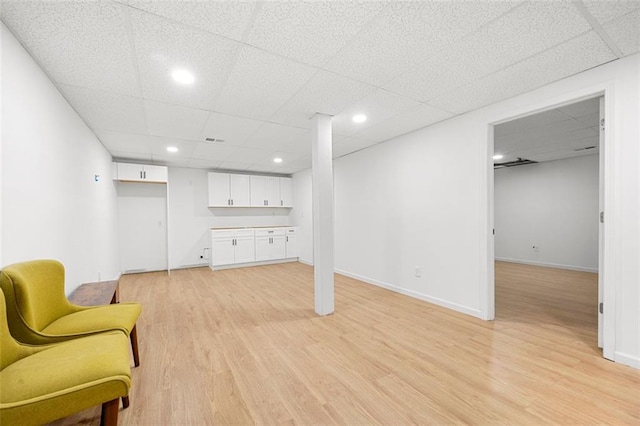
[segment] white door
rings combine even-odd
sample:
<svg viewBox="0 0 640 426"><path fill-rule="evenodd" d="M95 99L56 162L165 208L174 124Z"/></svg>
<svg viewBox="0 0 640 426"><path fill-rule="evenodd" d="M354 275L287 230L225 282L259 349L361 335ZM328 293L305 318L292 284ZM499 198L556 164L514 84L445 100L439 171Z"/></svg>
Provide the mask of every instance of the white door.
<svg viewBox="0 0 640 426"><path fill-rule="evenodd" d="M297 236L295 235L287 235L286 238L286 258L294 258L298 257L298 249Z"/></svg>
<svg viewBox="0 0 640 426"><path fill-rule="evenodd" d="M253 237L237 237L235 240L235 263L240 263L255 262L255 246Z"/></svg>
<svg viewBox="0 0 640 426"><path fill-rule="evenodd" d="M208 173L208 182L209 204L210 207L226 207L230 205L230 197L229 174L223 173Z"/></svg>
<svg viewBox="0 0 640 426"><path fill-rule="evenodd" d="M270 249L270 245L271 237L264 236L266 237L255 237L255 261L261 261L270 260L271 258Z"/></svg>
<svg viewBox="0 0 640 426"><path fill-rule="evenodd" d="M280 190L281 206L286 207L293 207L293 187L291 178L280 178Z"/></svg>
<svg viewBox="0 0 640 426"><path fill-rule="evenodd" d="M599 117L600 121L599 132L599 211L600 213L599 228L598 278L598 347L603 348L604 323L603 310L599 308L603 305L604 281L604 223L603 219L604 205L604 145L605 141L604 122L605 111L604 104L604 97L600 97L599 102Z"/></svg>
<svg viewBox="0 0 640 426"><path fill-rule="evenodd" d="M234 251L233 238L226 237L224 238L220 238L212 239L212 260L211 262L213 266L220 265L228 265L234 263Z"/></svg>
<svg viewBox="0 0 640 426"><path fill-rule="evenodd" d="M275 236L271 238L271 259L282 259L286 258L286 236Z"/></svg>
<svg viewBox="0 0 640 426"><path fill-rule="evenodd" d="M167 270L167 204L166 185L125 182L118 182L118 206L121 267L122 272L137 272Z"/></svg>
<svg viewBox="0 0 640 426"><path fill-rule="evenodd" d="M248 175L231 174L229 175L231 202L232 206L237 207L250 207L250 180Z"/></svg>
<svg viewBox="0 0 640 426"><path fill-rule="evenodd" d="M280 182L278 177L266 177L265 190L265 195L267 202L267 206L281 206L280 191Z"/></svg>

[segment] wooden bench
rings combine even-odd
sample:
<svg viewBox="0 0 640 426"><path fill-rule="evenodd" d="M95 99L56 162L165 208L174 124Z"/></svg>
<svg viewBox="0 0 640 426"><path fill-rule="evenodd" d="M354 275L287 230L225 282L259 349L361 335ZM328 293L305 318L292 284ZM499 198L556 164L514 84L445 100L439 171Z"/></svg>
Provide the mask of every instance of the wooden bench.
<svg viewBox="0 0 640 426"><path fill-rule="evenodd" d="M77 305L86 306L113 304L119 303L119 280L114 280L112 281L105 281L81 284L76 290L75 289L68 298L70 302Z"/></svg>

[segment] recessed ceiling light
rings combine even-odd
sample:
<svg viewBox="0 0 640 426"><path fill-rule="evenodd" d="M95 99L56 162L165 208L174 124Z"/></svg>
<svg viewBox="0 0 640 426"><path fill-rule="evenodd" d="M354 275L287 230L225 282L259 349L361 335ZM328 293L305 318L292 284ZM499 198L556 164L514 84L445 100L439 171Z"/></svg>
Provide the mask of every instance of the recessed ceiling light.
<svg viewBox="0 0 640 426"><path fill-rule="evenodd" d="M367 120L367 116L363 114L356 114L358 115L354 115L352 119L354 123L361 123L366 121Z"/></svg>
<svg viewBox="0 0 640 426"><path fill-rule="evenodd" d="M172 72L172 76L175 81L182 84L191 84L195 81L194 75L190 72L186 70L182 69L177 69Z"/></svg>
<svg viewBox="0 0 640 426"><path fill-rule="evenodd" d="M166 148L167 151L173 153L178 152L178 148L173 146L170 146Z"/></svg>
<svg viewBox="0 0 640 426"><path fill-rule="evenodd" d="M503 158L503 155L499 154L495 154L494 156L493 154L493 160L499 160Z"/></svg>
<svg viewBox="0 0 640 426"><path fill-rule="evenodd" d="M282 163L283 161L283 159L281 158L277 157L273 159L274 163Z"/></svg>

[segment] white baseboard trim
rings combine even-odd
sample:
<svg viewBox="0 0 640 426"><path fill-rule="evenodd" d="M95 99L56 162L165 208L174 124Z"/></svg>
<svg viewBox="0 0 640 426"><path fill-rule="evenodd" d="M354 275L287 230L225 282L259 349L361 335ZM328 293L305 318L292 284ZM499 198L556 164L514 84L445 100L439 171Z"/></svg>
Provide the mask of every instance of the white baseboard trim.
<svg viewBox="0 0 640 426"><path fill-rule="evenodd" d="M299 262L309 266L314 266L313 262L305 259L299 258L298 261Z"/></svg>
<svg viewBox="0 0 640 426"><path fill-rule="evenodd" d="M614 354L614 361L618 363L632 367L636 369L640 369L640 357L638 357L616 351Z"/></svg>
<svg viewBox="0 0 640 426"><path fill-rule="evenodd" d="M345 271L339 269L335 269L336 273L352 278L402 294L421 300L443 307L462 313L476 317L480 319L484 319L480 310L472 308L452 302L451 302L422 293L406 289L398 286Z"/></svg>
<svg viewBox="0 0 640 426"><path fill-rule="evenodd" d="M495 260L498 261L536 266L548 267L553 268L570 270L583 272L598 273L598 268L591 268L569 265L558 264L525 260L495 257Z"/></svg>
<svg viewBox="0 0 640 426"><path fill-rule="evenodd" d="M241 268L248 267L269 265L282 263L297 262L299 258L289 258L285 259L279 259L266 261L262 261L242 263L225 265L211 266L209 267L215 271L229 269Z"/></svg>

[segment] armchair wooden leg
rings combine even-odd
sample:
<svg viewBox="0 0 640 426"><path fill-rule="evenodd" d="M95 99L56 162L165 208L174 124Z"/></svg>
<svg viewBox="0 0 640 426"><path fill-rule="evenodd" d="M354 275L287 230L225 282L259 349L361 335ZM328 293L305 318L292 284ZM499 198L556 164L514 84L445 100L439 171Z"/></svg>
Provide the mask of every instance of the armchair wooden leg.
<svg viewBox="0 0 640 426"><path fill-rule="evenodd" d="M128 395L122 397L123 409L124 409L128 408L130 404L129 397Z"/></svg>
<svg viewBox="0 0 640 426"><path fill-rule="evenodd" d="M133 329L131 330L130 335L131 344L133 355L134 360L134 364L136 367L140 365L138 349L137 328L136 330L137 325L134 325Z"/></svg>
<svg viewBox="0 0 640 426"><path fill-rule="evenodd" d="M117 426L118 422L119 398L103 403L102 405L101 426Z"/></svg>

